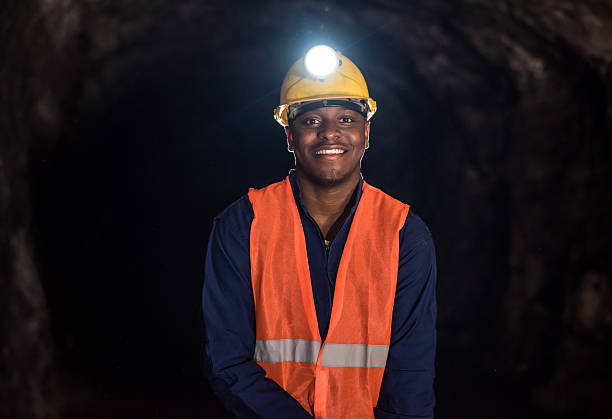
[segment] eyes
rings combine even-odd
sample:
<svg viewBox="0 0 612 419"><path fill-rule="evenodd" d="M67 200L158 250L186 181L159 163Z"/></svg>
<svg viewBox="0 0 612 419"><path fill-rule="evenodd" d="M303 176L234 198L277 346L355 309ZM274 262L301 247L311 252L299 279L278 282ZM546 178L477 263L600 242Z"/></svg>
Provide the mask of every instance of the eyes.
<svg viewBox="0 0 612 419"><path fill-rule="evenodd" d="M303 119L303 124L309 127L319 127L322 123L322 119L316 116L310 116ZM349 126L354 124L357 120L351 115L341 115L337 117L338 123L344 126Z"/></svg>

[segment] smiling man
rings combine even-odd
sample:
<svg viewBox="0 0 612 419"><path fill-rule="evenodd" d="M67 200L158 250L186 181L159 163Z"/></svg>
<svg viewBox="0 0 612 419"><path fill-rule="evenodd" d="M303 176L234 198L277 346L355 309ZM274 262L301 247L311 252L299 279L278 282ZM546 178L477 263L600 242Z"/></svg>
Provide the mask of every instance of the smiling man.
<svg viewBox="0 0 612 419"><path fill-rule="evenodd" d="M436 271L434 246L428 229L408 206L363 181L360 162L369 146L370 119L376 110L376 102L370 98L364 78L353 62L330 47L317 46L291 67L281 86L281 104L275 110L275 119L285 127L288 149L295 154L295 167L284 180L258 190L252 190L216 217L208 246L203 293L203 309L206 332L206 367L213 389L238 418L432 418L435 401L433 388L436 333Z"/></svg>

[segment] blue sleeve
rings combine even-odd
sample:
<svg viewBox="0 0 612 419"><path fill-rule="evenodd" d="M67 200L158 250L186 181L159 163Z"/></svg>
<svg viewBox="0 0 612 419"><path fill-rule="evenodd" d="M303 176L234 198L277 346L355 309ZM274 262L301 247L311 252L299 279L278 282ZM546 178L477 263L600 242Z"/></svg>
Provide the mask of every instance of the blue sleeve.
<svg viewBox="0 0 612 419"><path fill-rule="evenodd" d="M311 415L302 408L300 404L273 381L265 378L265 371L252 359L255 345L255 324L254 307L250 274L249 240L251 222L254 216L248 196L244 196L229 207L215 219L209 240L206 258L202 303L205 331L205 359L204 368L213 390L225 404L226 408L240 418L277 418L312 419Z"/></svg>
<svg viewBox="0 0 612 419"><path fill-rule="evenodd" d="M393 312L391 338L388 357L375 414L376 419L394 419L433 418L435 399L433 384L435 371L436 331L435 325L437 312L436 297L436 271L435 250L431 234L420 218L410 211L400 234L400 254L397 286Z"/></svg>

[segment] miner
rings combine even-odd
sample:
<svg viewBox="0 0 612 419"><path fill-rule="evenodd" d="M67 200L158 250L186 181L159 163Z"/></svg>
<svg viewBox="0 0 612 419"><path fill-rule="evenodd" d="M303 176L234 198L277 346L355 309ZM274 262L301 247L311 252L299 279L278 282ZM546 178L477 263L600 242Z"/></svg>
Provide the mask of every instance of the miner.
<svg viewBox="0 0 612 419"><path fill-rule="evenodd" d="M279 106L274 111L275 119L284 127L288 149L295 156L295 167L284 180L249 192L216 216L207 251L202 301L205 329L205 355L210 384L229 409L239 418L432 418L435 399L433 388L436 339L436 273L435 250L429 230L410 207L366 182L361 173L361 161L369 144L371 120L377 108L360 71L351 60L327 46L315 46L291 67L282 83Z"/></svg>

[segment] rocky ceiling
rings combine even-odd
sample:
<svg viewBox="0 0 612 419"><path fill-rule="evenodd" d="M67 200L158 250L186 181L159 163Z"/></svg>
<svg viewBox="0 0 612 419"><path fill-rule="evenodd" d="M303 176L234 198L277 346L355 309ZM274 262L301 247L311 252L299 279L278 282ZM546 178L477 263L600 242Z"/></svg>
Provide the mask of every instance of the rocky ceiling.
<svg viewBox="0 0 612 419"><path fill-rule="evenodd" d="M220 408L199 376L198 303L203 255L212 217L251 186L261 186L283 176L291 163L271 115L285 70L314 43L327 42L359 64L380 107L372 129L372 147L364 161L364 174L373 183L412 205L430 227L438 248L439 286L438 413L440 417L567 417L598 418L610 416L612 328L612 135L612 3L608 0L517 0L290 2L5 0L0 13L0 262L2 342L1 417L151 417L153 411L167 417L221 417Z"/></svg>

